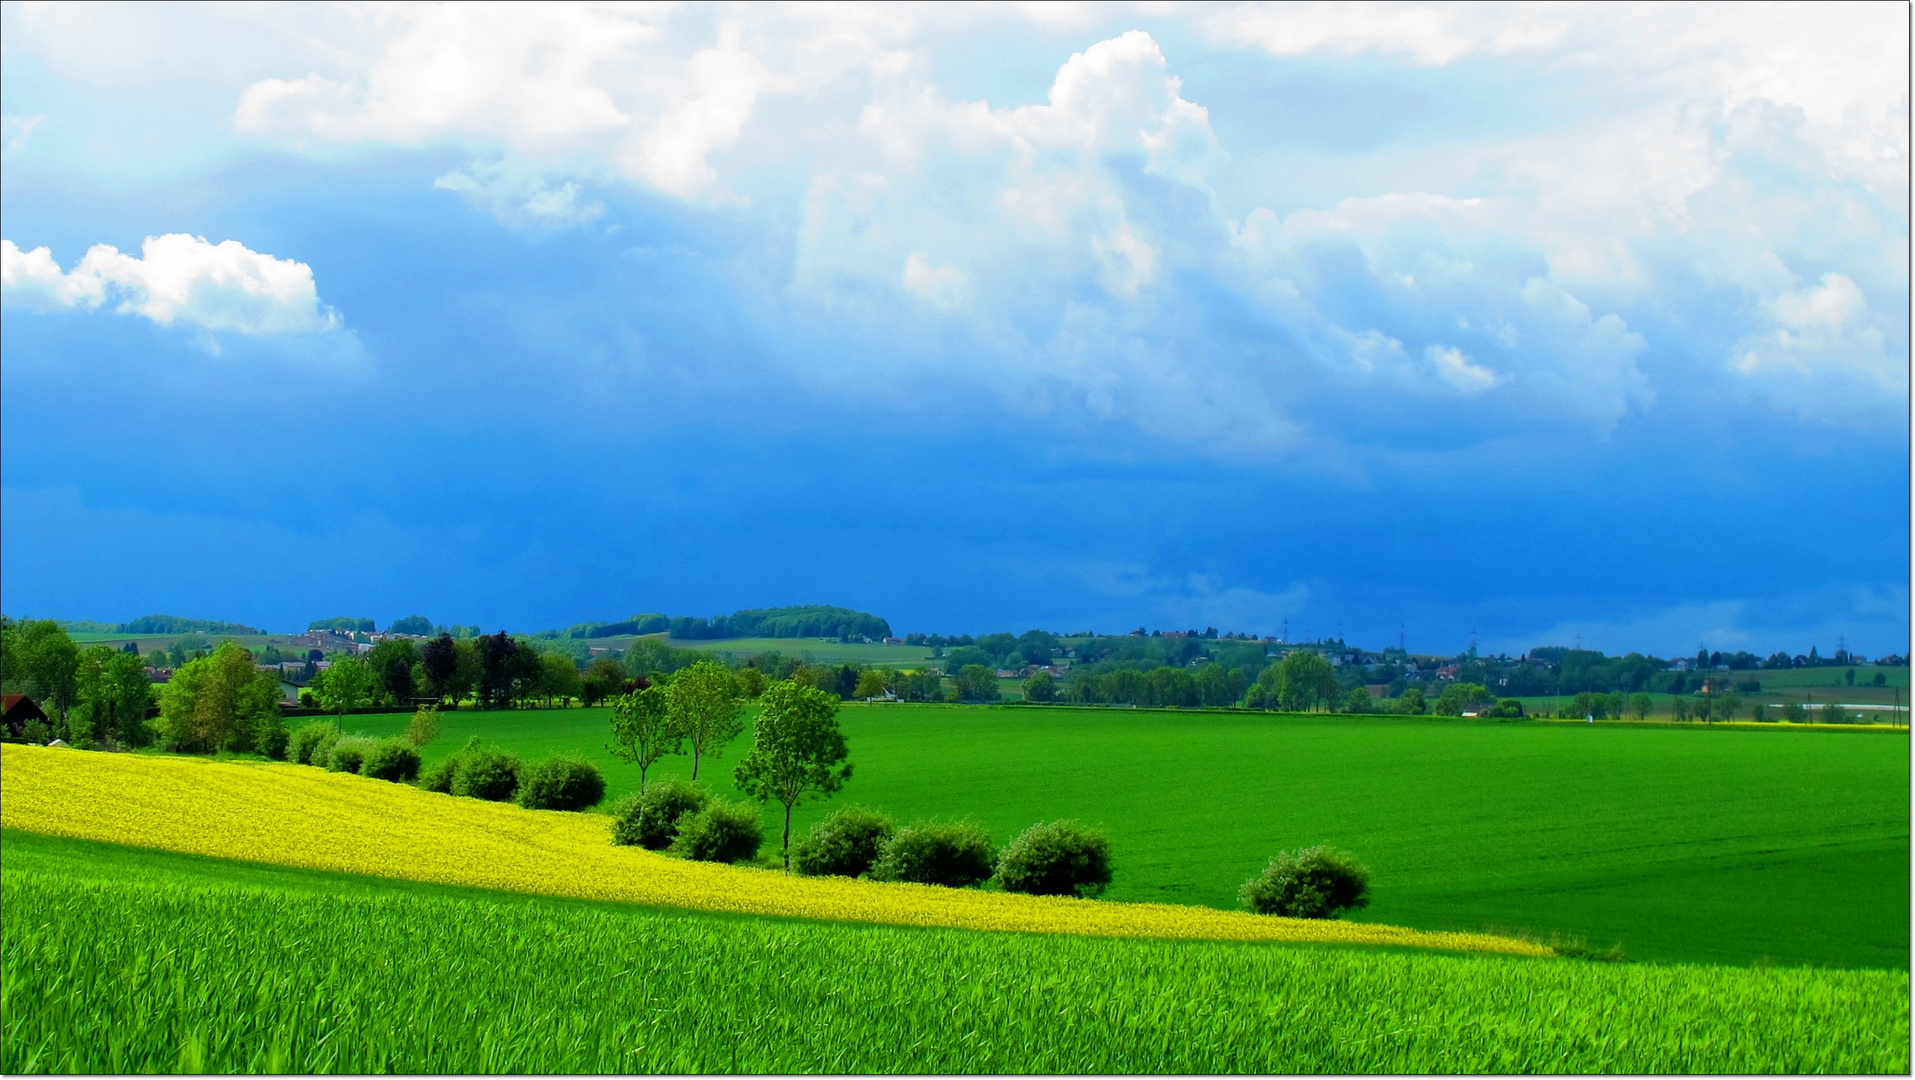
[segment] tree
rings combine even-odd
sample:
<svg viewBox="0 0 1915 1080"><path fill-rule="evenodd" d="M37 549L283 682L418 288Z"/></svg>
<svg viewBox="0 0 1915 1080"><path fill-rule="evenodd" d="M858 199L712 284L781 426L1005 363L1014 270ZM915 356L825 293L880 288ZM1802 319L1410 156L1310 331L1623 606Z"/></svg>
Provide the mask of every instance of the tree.
<svg viewBox="0 0 1915 1080"><path fill-rule="evenodd" d="M332 662L328 669L313 681L312 689L324 708L341 715L363 705L369 700L374 688L374 674L369 666L356 657L342 657Z"/></svg>
<svg viewBox="0 0 1915 1080"><path fill-rule="evenodd" d="M724 746L743 732L744 722L736 680L723 663L701 659L672 678L665 691L673 721L689 742L693 759L692 780L697 780L700 757L721 758Z"/></svg>
<svg viewBox="0 0 1915 1080"><path fill-rule="evenodd" d="M1048 671L1039 670L1026 679L1023 684L1023 696L1026 701L1038 703L1049 703L1055 701L1057 695L1055 679Z"/></svg>
<svg viewBox="0 0 1915 1080"><path fill-rule="evenodd" d="M1445 687L1433 708L1433 712L1439 715L1459 716L1468 711L1477 711L1481 705L1494 700L1486 687L1480 684L1456 682Z"/></svg>
<svg viewBox="0 0 1915 1080"><path fill-rule="evenodd" d="M1653 698L1647 693L1639 692L1629 697L1629 711L1639 721L1645 719L1653 706Z"/></svg>
<svg viewBox="0 0 1915 1080"><path fill-rule="evenodd" d="M1279 665L1276 680L1277 697L1282 708L1287 711L1299 711L1315 708L1319 702L1333 701L1339 688L1334 669L1324 657L1311 650L1298 649L1285 656Z"/></svg>
<svg viewBox="0 0 1915 1080"><path fill-rule="evenodd" d="M1428 704L1423 691L1416 687L1409 687L1397 698L1392 706L1392 712L1404 715L1425 715L1428 711Z"/></svg>
<svg viewBox="0 0 1915 1080"><path fill-rule="evenodd" d="M959 701L998 701L1001 696L994 669L981 664L967 664L960 668L954 678L955 692Z"/></svg>
<svg viewBox="0 0 1915 1080"><path fill-rule="evenodd" d="M413 615L394 620L388 627L389 633L423 637L431 633L433 625L430 619L421 615Z"/></svg>
<svg viewBox="0 0 1915 1080"><path fill-rule="evenodd" d="M77 674L78 711L69 721L69 728L76 737L85 732L95 739L110 739L126 746L139 747L149 741L145 721L152 699L152 689L139 656L99 645L82 652Z"/></svg>
<svg viewBox="0 0 1915 1080"><path fill-rule="evenodd" d="M639 766L641 773L639 800L643 803L649 767L662 757L684 753L685 732L676 723L664 689L648 684L641 688L613 699L611 723L612 742L606 748L616 757Z"/></svg>
<svg viewBox="0 0 1915 1080"><path fill-rule="evenodd" d="M541 658L541 670L538 687L549 708L555 698L562 704L582 694L582 680L576 664L569 656L554 652L544 654Z"/></svg>
<svg viewBox="0 0 1915 1080"><path fill-rule="evenodd" d="M419 660L419 651L411 641L402 639L389 639L378 644L367 653L364 659L373 676L374 685L372 695L391 704L406 704L415 692L412 673L414 666Z"/></svg>
<svg viewBox="0 0 1915 1080"><path fill-rule="evenodd" d="M856 698L866 700L882 697L886 693L885 673L878 669L866 669L860 673L853 693Z"/></svg>
<svg viewBox="0 0 1915 1080"><path fill-rule="evenodd" d="M1350 691L1344 700L1343 707L1345 712L1353 714L1366 714L1372 712L1374 708L1373 702L1366 688L1358 686Z"/></svg>
<svg viewBox="0 0 1915 1080"><path fill-rule="evenodd" d="M763 802L778 800L784 807L783 852L785 869L790 869L790 825L792 810L808 795L828 795L840 790L851 774L847 744L836 719L837 705L827 693L787 680L770 685L763 695L752 748L733 772L737 788Z"/></svg>
<svg viewBox="0 0 1915 1080"><path fill-rule="evenodd" d="M502 630L496 634L479 638L476 644L479 663L478 696L481 704L494 705L509 701L513 694L515 681L519 673L519 644Z"/></svg>
<svg viewBox="0 0 1915 1080"><path fill-rule="evenodd" d="M1741 697L1733 691L1729 691L1722 694L1716 707L1721 719L1728 721L1734 720L1741 705Z"/></svg>
<svg viewBox="0 0 1915 1080"><path fill-rule="evenodd" d="M459 665L458 650L454 639L448 634L442 634L435 639L427 643L421 651L421 662L428 692L442 700L452 695Z"/></svg>
<svg viewBox="0 0 1915 1080"><path fill-rule="evenodd" d="M588 706L595 705L619 693L627 678L624 667L616 660L602 657L593 661L581 679L579 693L582 703Z"/></svg>
<svg viewBox="0 0 1915 1080"><path fill-rule="evenodd" d="M250 652L228 641L209 656L195 659L181 666L161 691L161 714L157 727L173 749L207 751L230 749L249 752L257 748L271 754L275 747L259 745L261 735L284 730L279 711L279 686L276 677L256 670ZM276 749L283 754L283 741Z"/></svg>
<svg viewBox="0 0 1915 1080"><path fill-rule="evenodd" d="M77 702L79 650L63 628L53 620L30 620L6 625L6 633L0 636L0 679L10 692L16 690L30 694L64 724L67 711Z"/></svg>

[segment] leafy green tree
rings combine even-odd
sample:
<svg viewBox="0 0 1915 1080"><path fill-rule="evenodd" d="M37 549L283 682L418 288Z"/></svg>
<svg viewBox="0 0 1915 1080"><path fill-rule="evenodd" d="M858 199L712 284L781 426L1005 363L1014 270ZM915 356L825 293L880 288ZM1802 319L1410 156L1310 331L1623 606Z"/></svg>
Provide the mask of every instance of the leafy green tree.
<svg viewBox="0 0 1915 1080"><path fill-rule="evenodd" d="M737 681L724 664L708 659L693 664L677 673L666 687L666 697L673 721L689 743L693 760L692 779L696 781L701 757L721 758L724 747L744 730L744 722Z"/></svg>
<svg viewBox="0 0 1915 1080"><path fill-rule="evenodd" d="M579 693L582 703L588 706L596 705L618 694L626 681L626 672L618 661L602 657L593 661L581 679Z"/></svg>
<svg viewBox="0 0 1915 1080"><path fill-rule="evenodd" d="M546 653L541 658L541 671L538 686L539 693L545 700L548 707L556 700L563 705L582 694L582 679L577 666L571 658L559 653Z"/></svg>
<svg viewBox="0 0 1915 1080"><path fill-rule="evenodd" d="M1742 701L1740 695L1731 690L1722 694L1717 703L1716 710L1722 719L1727 721L1736 719L1737 714L1741 707Z"/></svg>
<svg viewBox="0 0 1915 1080"><path fill-rule="evenodd" d="M733 772L737 788L763 802L777 800L784 806L783 853L785 868L790 869L790 825L792 810L808 795L828 795L840 790L852 772L847 745L836 718L837 703L825 692L790 681L771 684L763 695L752 748Z"/></svg>
<svg viewBox="0 0 1915 1080"><path fill-rule="evenodd" d="M0 679L9 691L28 693L64 727L67 712L78 702L79 650L64 629L53 620L30 620L6 625L6 633L0 635Z"/></svg>
<svg viewBox="0 0 1915 1080"><path fill-rule="evenodd" d="M1672 713L1673 719L1680 722L1690 720L1690 704L1688 698L1679 695L1674 697L1672 705Z"/></svg>
<svg viewBox="0 0 1915 1080"><path fill-rule="evenodd" d="M1291 652L1277 665L1276 690L1280 706L1287 711L1301 711L1315 708L1320 703L1332 702L1339 689L1334 669L1324 657L1311 650L1299 649Z"/></svg>
<svg viewBox="0 0 1915 1080"><path fill-rule="evenodd" d="M1037 703L1049 703L1056 700L1057 692L1055 678L1047 671L1039 670L1025 680L1022 687L1024 700Z"/></svg>
<svg viewBox="0 0 1915 1080"><path fill-rule="evenodd" d="M954 677L954 692L960 701L996 702L1001 696L994 669L981 664L963 665Z"/></svg>
<svg viewBox="0 0 1915 1080"><path fill-rule="evenodd" d="M616 758L639 765L641 773L639 796L642 805L650 766L664 756L684 753L685 733L674 716L663 688L650 684L613 699L611 725L612 741L607 748Z"/></svg>
<svg viewBox="0 0 1915 1080"><path fill-rule="evenodd" d="M1645 720L1653 706L1653 699L1649 693L1639 692L1630 696L1628 703L1629 712L1639 721Z"/></svg>
<svg viewBox="0 0 1915 1080"><path fill-rule="evenodd" d="M1403 715L1424 715L1430 710L1424 692L1419 687L1409 687L1393 702L1391 712Z"/></svg>
<svg viewBox="0 0 1915 1080"><path fill-rule="evenodd" d="M459 668L459 658L457 646L451 634L442 634L427 643L421 651L421 664L425 680L427 692L442 700L452 698L456 703L457 697L454 690Z"/></svg>
<svg viewBox="0 0 1915 1080"><path fill-rule="evenodd" d="M1479 711L1480 706L1495 700L1486 687L1480 684L1456 682L1445 687L1432 710L1438 715L1459 716L1466 712Z"/></svg>
<svg viewBox="0 0 1915 1080"><path fill-rule="evenodd" d="M371 668L358 657L339 657L313 681L312 688L323 707L340 715L362 706L370 700L375 684L375 677Z"/></svg>
<svg viewBox="0 0 1915 1080"><path fill-rule="evenodd" d="M1374 710L1374 704L1370 695L1365 687L1357 687L1348 692L1343 702L1343 711L1352 714L1368 714Z"/></svg>
<svg viewBox="0 0 1915 1080"><path fill-rule="evenodd" d="M1246 680L1242 669L1228 668L1221 663L1214 662L1201 666L1194 679L1200 703L1204 706L1214 708L1233 704L1245 696Z"/></svg>
<svg viewBox="0 0 1915 1080"><path fill-rule="evenodd" d="M877 669L866 669L860 673L854 692L854 697L864 700L882 697L886 692L885 673Z"/></svg>
<svg viewBox="0 0 1915 1080"><path fill-rule="evenodd" d="M146 718L154 694L139 656L99 645L82 652L77 674L78 708L69 725L77 737L83 728L94 739L110 739L129 747L143 746L149 741Z"/></svg>
<svg viewBox="0 0 1915 1080"><path fill-rule="evenodd" d="M431 620L424 616L418 615L413 615L394 620L388 627L388 633L409 635L423 637L431 634L433 627Z"/></svg>
<svg viewBox="0 0 1915 1080"><path fill-rule="evenodd" d="M170 748L202 752L223 749L285 753L284 728L279 710L280 696L277 678L256 670L250 651L230 642L221 645L212 655L192 660L181 666L161 691L161 714L157 726Z"/></svg>
<svg viewBox="0 0 1915 1080"><path fill-rule="evenodd" d="M373 647L363 659L374 678L372 697L393 704L404 704L414 695L413 668L420 660L419 651L412 641L401 639L389 639Z"/></svg>

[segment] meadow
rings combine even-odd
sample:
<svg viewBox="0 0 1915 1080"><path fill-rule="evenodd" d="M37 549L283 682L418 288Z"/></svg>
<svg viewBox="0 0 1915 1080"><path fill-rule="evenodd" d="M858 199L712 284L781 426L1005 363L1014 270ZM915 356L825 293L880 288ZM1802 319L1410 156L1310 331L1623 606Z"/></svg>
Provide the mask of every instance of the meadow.
<svg viewBox="0 0 1915 1080"><path fill-rule="evenodd" d="M1072 816L1110 831L1117 872L1108 897L1235 909L1237 887L1278 850L1326 841L1355 852L1373 868L1372 905L1353 918L1422 928L1574 939L1641 960L1797 964L1908 969L1909 741L1905 731L1504 723L1426 718L1361 718L1202 711L847 704L840 713L857 771L843 793L795 815L799 832L836 805L859 801L905 820L934 816L975 818L1002 844L1032 822ZM448 713L429 763L476 735L534 758L562 750L582 750L604 769L614 796L636 788L637 770L607 754L604 709ZM701 780L726 793L745 739L702 764ZM349 717L349 728L396 733L406 717ZM688 760L667 757L652 775L686 775Z"/></svg>
<svg viewBox="0 0 1915 1080"><path fill-rule="evenodd" d="M0 1071L31 1072L806 1072L1907 1072L1909 1041L1907 973L1630 965L1393 950L1120 939L879 927L660 911L240 863L8 831L0 836L0 889L5 905Z"/></svg>

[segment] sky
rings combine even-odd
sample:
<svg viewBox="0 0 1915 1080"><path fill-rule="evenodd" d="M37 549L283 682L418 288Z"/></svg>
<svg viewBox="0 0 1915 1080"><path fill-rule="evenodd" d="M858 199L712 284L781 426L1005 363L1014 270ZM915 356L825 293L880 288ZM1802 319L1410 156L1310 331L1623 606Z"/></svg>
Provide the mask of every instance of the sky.
<svg viewBox="0 0 1915 1080"><path fill-rule="evenodd" d="M0 8L0 588L8 615L115 621L161 612L290 630L336 614L533 630L628 617L826 602L881 614L898 633L1209 628L1445 652L1560 645L1683 656L1697 649L1909 651L1909 8L1905 5L527 5L68 5Z"/></svg>

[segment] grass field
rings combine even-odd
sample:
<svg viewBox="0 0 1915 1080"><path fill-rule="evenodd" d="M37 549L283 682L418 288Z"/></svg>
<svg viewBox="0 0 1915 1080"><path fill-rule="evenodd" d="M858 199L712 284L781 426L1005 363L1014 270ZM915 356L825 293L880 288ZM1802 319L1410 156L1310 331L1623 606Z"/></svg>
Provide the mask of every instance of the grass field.
<svg viewBox="0 0 1915 1080"><path fill-rule="evenodd" d="M842 795L797 814L800 831L837 804L860 801L901 818L972 815L1002 844L1031 822L1072 816L1109 829L1118 870L1109 897L1234 908L1236 888L1279 849L1327 841L1358 853L1373 868L1373 903L1359 918L1420 928L1564 935L1640 959L1908 968L1909 742L1904 732L1720 729L1289 716L1175 711L847 705L840 712L857 770ZM606 755L604 710L450 713L429 761L477 734L531 757L577 748L600 762L616 793L636 787L636 770ZM743 738L718 762L706 761L700 777L727 791ZM398 731L406 717L352 717L349 726L375 732ZM659 773L682 776L686 760L667 758Z"/></svg>
<svg viewBox="0 0 1915 1080"><path fill-rule="evenodd" d="M890 928L676 913L277 868L9 832L0 837L0 883L5 905L0 1071L10 1072L1150 1072L1907 1072L1909 1036L1907 973L1618 965L1366 949L1148 941Z"/></svg>

